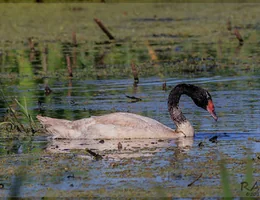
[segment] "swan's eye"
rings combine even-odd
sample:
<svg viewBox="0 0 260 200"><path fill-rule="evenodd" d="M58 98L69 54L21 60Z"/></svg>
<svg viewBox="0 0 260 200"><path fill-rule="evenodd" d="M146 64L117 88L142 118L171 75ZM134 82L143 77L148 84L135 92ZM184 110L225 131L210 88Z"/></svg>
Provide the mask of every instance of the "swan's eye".
<svg viewBox="0 0 260 200"><path fill-rule="evenodd" d="M206 97L209 101L211 98L211 96L207 90L206 92Z"/></svg>

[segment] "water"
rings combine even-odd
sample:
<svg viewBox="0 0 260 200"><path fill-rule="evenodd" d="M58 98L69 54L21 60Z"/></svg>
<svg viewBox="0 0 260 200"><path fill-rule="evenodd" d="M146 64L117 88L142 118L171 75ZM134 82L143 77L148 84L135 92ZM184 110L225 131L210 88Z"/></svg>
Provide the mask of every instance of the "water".
<svg viewBox="0 0 260 200"><path fill-rule="evenodd" d="M148 116L157 120L170 127L174 126L169 117L167 109L167 100L171 87L183 82L197 85L208 89L212 96L219 119L217 123L212 120L207 112L195 106L190 98L182 96L180 106L188 119L192 120L195 130L202 132L210 132L214 133L219 132L246 132L255 133L259 132L259 124L255 122L259 119L259 93L257 89L260 83L258 82L259 76L224 77L218 76L214 76L206 78L202 77L194 78L165 78L167 85L167 91L162 90L162 85L163 81L159 78L155 77L141 79L137 87L133 87L133 79L109 80L73 80L71 87L66 87L66 81L53 80L51 84L52 93L47 97L44 93L44 89L43 85L35 85L32 87L24 90L15 86L8 86L7 89L12 97L19 90L21 96L30 96L29 109L34 110L33 115L40 114L58 118L75 119L114 112L130 112ZM134 102L125 95L140 97L143 101ZM4 114L6 108L2 108L0 113ZM38 102L41 102L39 107Z"/></svg>
<svg viewBox="0 0 260 200"><path fill-rule="evenodd" d="M207 89L211 94L219 120L216 123L206 111L195 106L191 99L186 96L181 97L180 106L186 116L194 126L196 133L194 138L163 140L154 139L140 140L105 140L104 144L97 140L51 140L44 134L29 137L13 136L11 128L1 125L0 152L1 163L0 182L0 196L16 195L24 197L144 197L223 197L221 164L224 160L229 176L229 182L233 196L248 196L242 192L240 183L246 179L247 165L248 160L252 161L252 171L253 181L260 181L260 170L259 166L260 156L260 100L259 45L259 23L255 17L259 6L231 5L215 5L214 9L210 6L197 4L193 7L188 4L168 5L139 4L139 7L121 5L123 9L134 9L124 13L122 18L110 12L99 12L105 8L103 4L91 9L86 4L81 8L88 10L84 16L92 22L94 16L88 13L97 10L114 30L118 30L116 42L106 41L105 37L100 36L102 32L89 22L87 29L85 22L78 20L78 46L73 46L68 35L58 32L76 28L67 24L63 27L58 26L57 34L64 35L59 40L53 39L52 33L56 26L52 27L52 23L45 27L36 23L31 33L35 36L35 51L30 50L27 42L22 41L10 42L11 34L1 41L0 64L0 84L6 99L0 98L0 124L7 115L7 103L15 110L19 110L14 98L23 104L26 97L28 110L34 120L37 114L53 117L74 120L86 117L114 112L130 112L153 118L174 129L167 110L167 99L171 88L180 83L194 84ZM239 46L235 37L223 27L227 20L224 16L230 16L232 11L232 22L240 24L239 30L245 35L244 46ZM82 19L81 12L75 12L72 5L67 4L60 8L64 12L69 12L64 17L75 16L70 24L74 24L76 19ZM139 76L139 83L134 85L131 67L131 62L135 63ZM73 78L68 78L66 54L70 56L73 67ZM103 156L103 160L96 161L85 151L86 147ZM183 8L186 12L172 12L175 6ZM217 143L213 143L208 140L214 136L218 136ZM126 97L126 95L141 98L138 102ZM27 22L25 18L24 27L31 27L33 21ZM22 115L18 114L19 121L27 123ZM37 12L37 16L43 14L46 18L46 9L41 12ZM51 21L59 21L54 12ZM46 85L53 91L46 95ZM118 150L118 142L123 145L123 150ZM6 138L6 134L12 134L11 140ZM29 14L36 12L38 8L33 8ZM233 18L237 20L243 16L243 20L236 22ZM161 87L166 82L166 91ZM14 26L22 32L19 28L24 26ZM153 12L158 15L149 16ZM240 9L239 14L234 11ZM115 17L108 17L108 13Z"/></svg>
<svg viewBox="0 0 260 200"><path fill-rule="evenodd" d="M202 77L186 78L166 78L168 90L162 91L162 81L159 77L141 78L138 86L134 88L132 79L110 80L73 80L72 87L66 87L66 81L54 80L51 86L52 92L49 96L45 96L42 86L29 88L23 91L23 96L33 91L38 95L32 97L33 106L29 108L35 114L39 113L49 116L70 119L76 119L118 111L131 112L154 118L168 126L174 128L167 111L167 98L171 87L182 82L191 83L207 88L210 92L214 102L219 119L216 123L206 111L196 107L190 98L183 96L180 105L185 115L194 125L196 132L195 138L182 141L170 140L162 141L154 140L130 141L118 140L106 141L102 145L98 140L90 141L50 141L44 137L36 138L29 144L25 141L9 142L1 141L1 147L5 149L2 155L2 160L7 171L15 163L22 166L26 166L26 178L20 193L25 196L52 196L55 191L59 191L61 195L65 195L65 191L71 191L75 196L80 193L89 195L95 191L94 196L113 196L113 192L117 191L119 196L127 190L130 196L140 195L147 196L142 192L152 190L152 195L163 196L168 193L180 194L182 190L202 173L202 177L194 185L204 189L220 184L218 165L221 158L229 158L227 168L234 170L236 173L232 180L236 184L235 191L239 192L239 183L244 180L244 168L239 167L248 156L258 162L260 151L259 125L257 121L259 117L259 93L255 88L259 88L258 76L252 77L247 76L235 77L228 77L215 76L206 78ZM86 153L85 148L89 148L105 157L103 161L89 162L92 158ZM2 178L1 182L6 186L6 190L1 190L2 195L7 195L11 185L11 180ZM143 101L133 102L124 95L140 97ZM210 143L209 138L218 135L218 143ZM126 150L118 151L117 146L120 141ZM39 110L36 103L40 98L42 102ZM187 197L197 193L191 189L191 195L185 195ZM203 142L203 147L198 147L199 142ZM258 179L259 175L255 174L253 178ZM164 188L162 194L158 187ZM216 194L211 190L210 196ZM70 179L68 174L73 174Z"/></svg>

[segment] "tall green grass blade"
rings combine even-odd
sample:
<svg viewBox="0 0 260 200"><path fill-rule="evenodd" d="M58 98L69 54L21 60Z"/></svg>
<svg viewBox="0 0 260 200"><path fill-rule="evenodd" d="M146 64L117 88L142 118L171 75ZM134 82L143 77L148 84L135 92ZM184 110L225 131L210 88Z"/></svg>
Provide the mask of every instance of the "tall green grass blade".
<svg viewBox="0 0 260 200"><path fill-rule="evenodd" d="M250 185L254 184L253 183L253 163L252 159L251 159L248 157L246 165L246 176L245 181Z"/></svg>
<svg viewBox="0 0 260 200"><path fill-rule="evenodd" d="M24 98L24 106L27 118L28 118L29 122L33 124L34 122L31 116L28 111L27 101L25 97Z"/></svg>
<svg viewBox="0 0 260 200"><path fill-rule="evenodd" d="M254 184L255 184L253 178L253 161L249 156L247 159L246 166L246 170L245 179L241 184L241 196L246 197L248 199L255 199L252 197L250 197L249 193L253 193L256 191L254 190L250 191L247 189L252 189Z"/></svg>
<svg viewBox="0 0 260 200"><path fill-rule="evenodd" d="M231 190L230 186L229 175L227 169L225 165L225 161L223 160L221 160L220 163L220 171L221 179L221 183L223 190L223 195L224 199L228 199L233 196Z"/></svg>
<svg viewBox="0 0 260 200"><path fill-rule="evenodd" d="M24 106L26 114L26 116L29 116L27 106L27 102L25 96L24 98Z"/></svg>
<svg viewBox="0 0 260 200"><path fill-rule="evenodd" d="M18 104L20 108L22 113L27 117L28 116L25 108L17 99L14 99L17 104Z"/></svg>
<svg viewBox="0 0 260 200"><path fill-rule="evenodd" d="M26 98L24 96L24 107L16 98L15 101L19 106L23 115L26 117L29 123L31 130L34 131L34 130L33 126L34 122L28 111Z"/></svg>

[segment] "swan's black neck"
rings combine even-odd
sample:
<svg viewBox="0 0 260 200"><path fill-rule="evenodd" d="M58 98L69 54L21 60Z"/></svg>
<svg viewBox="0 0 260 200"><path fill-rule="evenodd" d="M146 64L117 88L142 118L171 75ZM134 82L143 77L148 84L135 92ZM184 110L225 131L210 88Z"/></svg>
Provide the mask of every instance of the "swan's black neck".
<svg viewBox="0 0 260 200"><path fill-rule="evenodd" d="M171 91L168 98L168 110L170 114L171 118L174 122L177 127L182 123L186 122L187 120L181 111L181 110L178 105L179 103L180 98L182 94L185 94L193 98L194 92L197 88L196 86L187 84L180 84L171 90Z"/></svg>

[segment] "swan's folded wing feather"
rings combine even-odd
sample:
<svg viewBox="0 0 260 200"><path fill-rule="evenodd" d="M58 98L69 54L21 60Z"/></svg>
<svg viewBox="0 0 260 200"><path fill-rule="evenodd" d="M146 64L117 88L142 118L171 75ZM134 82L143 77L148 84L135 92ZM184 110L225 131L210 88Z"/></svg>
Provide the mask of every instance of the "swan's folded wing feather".
<svg viewBox="0 0 260 200"><path fill-rule="evenodd" d="M145 128L149 127L150 126L158 126L162 125L162 124L155 120L147 117L141 116L136 114L130 113L116 112L118 113L113 113L101 116L93 117L91 117L95 119L96 123L101 124L111 124L118 125L126 127Z"/></svg>
<svg viewBox="0 0 260 200"><path fill-rule="evenodd" d="M111 138L167 138L178 137L178 134L173 130L157 121L150 118L130 113L114 113L105 115L87 118L73 121L63 120L45 117L37 117L40 121L46 128L47 132L53 135L53 138L84 139Z"/></svg>
<svg viewBox="0 0 260 200"><path fill-rule="evenodd" d="M87 132L89 126L95 123L95 120L92 118L88 118L80 120L72 121L62 119L58 119L47 117L43 117L38 115L37 118L47 131L49 134L53 135L53 138L66 138L70 139L77 138L81 138L82 135Z"/></svg>
<svg viewBox="0 0 260 200"><path fill-rule="evenodd" d="M104 116L90 117L94 120L92 124L84 128L80 128L85 130L86 138L96 137L101 138L170 138L174 137L174 134L178 135L173 130L157 121L153 119L146 117L130 113L124 113L119 112L115 113L103 115ZM78 120L73 123L86 124Z"/></svg>

